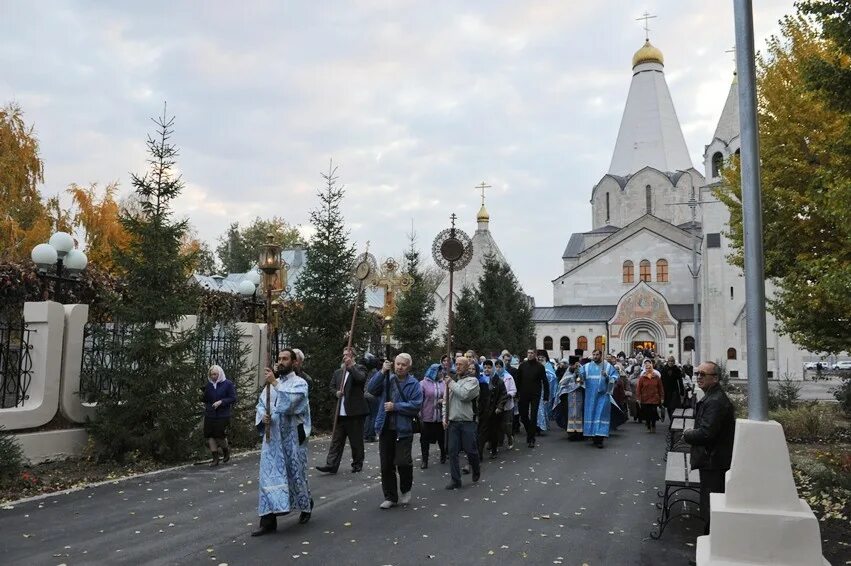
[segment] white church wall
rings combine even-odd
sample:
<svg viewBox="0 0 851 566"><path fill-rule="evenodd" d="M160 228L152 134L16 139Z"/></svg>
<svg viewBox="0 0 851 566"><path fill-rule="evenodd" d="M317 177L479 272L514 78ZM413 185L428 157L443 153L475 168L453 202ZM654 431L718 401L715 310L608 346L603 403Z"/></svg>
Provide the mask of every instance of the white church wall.
<svg viewBox="0 0 851 566"><path fill-rule="evenodd" d="M603 336L608 344L607 327L605 322L544 322L535 324L535 348L540 349L546 349L550 357L559 359L573 354L575 349L579 349L579 339L585 337L588 346L584 351L584 355L590 355L595 346L595 339ZM560 346L562 337L568 337L570 349L562 350ZM545 340L548 337L552 339L552 348L545 348Z"/></svg>
<svg viewBox="0 0 851 566"><path fill-rule="evenodd" d="M641 259L650 260L652 280L649 284L661 293L670 304L692 303L692 289L691 276L688 270L691 260L691 252L654 233L642 230L604 253L599 255L567 274L554 281L554 305L615 305L623 294L635 285L639 279ZM669 282L657 282L657 268L656 263L659 258L668 260ZM634 283L623 283L622 269L625 260L632 260L634 267Z"/></svg>
<svg viewBox="0 0 851 566"><path fill-rule="evenodd" d="M680 177L676 185L663 173L651 168L645 168L631 176L623 190L613 178L605 176L594 189L592 201L592 223L594 229L607 225L622 227L639 218L648 212L647 203L647 187L650 187L650 214L676 225L691 221L689 207L675 204L687 201L690 196L692 183L697 189L704 183L703 175L692 169L687 174ZM607 193L609 202L609 217L607 222L606 213L606 197Z"/></svg>

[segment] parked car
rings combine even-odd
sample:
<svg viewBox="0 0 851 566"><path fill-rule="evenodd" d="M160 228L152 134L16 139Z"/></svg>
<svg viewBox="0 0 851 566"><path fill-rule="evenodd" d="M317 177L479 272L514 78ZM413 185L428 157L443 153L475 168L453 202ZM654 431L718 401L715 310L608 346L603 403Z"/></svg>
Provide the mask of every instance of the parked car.
<svg viewBox="0 0 851 566"><path fill-rule="evenodd" d="M834 370L851 370L851 360L847 360L845 361L841 361L835 364L833 367Z"/></svg>
<svg viewBox="0 0 851 566"><path fill-rule="evenodd" d="M819 362L807 362L804 367L806 371L807 370L811 371L815 371L819 368L817 367ZM822 363L822 369L826 369L826 364Z"/></svg>

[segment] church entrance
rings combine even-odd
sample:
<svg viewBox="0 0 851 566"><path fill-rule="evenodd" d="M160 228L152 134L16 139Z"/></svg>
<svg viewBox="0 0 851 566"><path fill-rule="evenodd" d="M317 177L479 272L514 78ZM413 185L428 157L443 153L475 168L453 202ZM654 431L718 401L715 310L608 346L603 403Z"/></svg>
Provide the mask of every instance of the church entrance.
<svg viewBox="0 0 851 566"><path fill-rule="evenodd" d="M637 350L641 349L645 351L649 350L656 351L656 341L643 340L645 341L632 341L632 353L636 352Z"/></svg>

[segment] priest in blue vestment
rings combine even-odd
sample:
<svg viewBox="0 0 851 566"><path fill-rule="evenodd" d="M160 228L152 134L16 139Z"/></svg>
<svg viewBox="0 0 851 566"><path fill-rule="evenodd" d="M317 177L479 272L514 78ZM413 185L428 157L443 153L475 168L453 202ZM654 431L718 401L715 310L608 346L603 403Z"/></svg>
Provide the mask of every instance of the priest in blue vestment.
<svg viewBox="0 0 851 566"><path fill-rule="evenodd" d="M583 433L585 437L591 437L596 448L603 448L604 439L609 436L611 412L610 386L618 379L619 374L613 365L602 359L602 352L598 349L593 351L592 360L579 368L578 376L585 385L585 396L583 422Z"/></svg>
<svg viewBox="0 0 851 566"><path fill-rule="evenodd" d="M260 528L253 532L251 536L261 536L275 531L277 527L276 516L289 514L294 508L301 511L299 522L303 524L310 520L313 504L307 477L307 439L311 431L311 424L307 382L295 374L293 364L295 353L290 349L284 349L279 354L276 373L266 368L266 381L257 405L255 423L263 439L260 458L258 514L260 518ZM269 388L269 415L266 406L267 388ZM269 440L265 434L265 427L269 427Z"/></svg>

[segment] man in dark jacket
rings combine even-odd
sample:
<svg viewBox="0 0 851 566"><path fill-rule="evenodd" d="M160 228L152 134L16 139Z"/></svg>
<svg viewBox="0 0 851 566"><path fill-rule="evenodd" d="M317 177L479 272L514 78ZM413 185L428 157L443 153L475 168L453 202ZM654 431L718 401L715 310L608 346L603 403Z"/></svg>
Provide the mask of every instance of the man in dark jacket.
<svg viewBox="0 0 851 566"><path fill-rule="evenodd" d="M664 407L668 413L669 421L673 419L673 411L681 406L681 402L684 391L682 370L676 365L674 356L668 356L666 364L662 366L660 373L665 395L663 402Z"/></svg>
<svg viewBox="0 0 851 566"><path fill-rule="evenodd" d="M531 448L535 447L535 441L538 411L542 393L543 392L545 402L549 402L549 385L546 375L545 367L538 361L535 349L528 349L527 354L527 359L520 364L515 378L520 418L526 432L527 440L527 446Z"/></svg>
<svg viewBox="0 0 851 566"><path fill-rule="evenodd" d="M325 466L317 466L318 472L337 473L345 445L346 438L348 438L352 454L352 473L362 471L364 459L364 434L363 429L365 417L369 414L369 408L364 395L364 388L366 381L366 368L359 367L354 363L355 355L353 349L345 348L343 354L342 367L334 371L329 386L338 401L336 405L336 425L333 432Z"/></svg>
<svg viewBox="0 0 851 566"><path fill-rule="evenodd" d="M719 384L719 368L714 362L703 362L698 367L696 373L698 385L706 394L696 407L694 428L684 431L683 438L691 447L691 467L700 471L700 511L705 523L705 534L709 534L710 506L710 493L725 493L725 474L731 464L735 425L735 408Z"/></svg>
<svg viewBox="0 0 851 566"><path fill-rule="evenodd" d="M479 452L483 457L486 440L490 445L490 456L492 460L498 456L498 449L504 429L504 416L509 399L506 387L501 377L498 376L494 370L494 361L486 360L483 365L485 374L489 379L489 396L488 405L480 416L480 420L488 419L487 438L479 440Z"/></svg>

